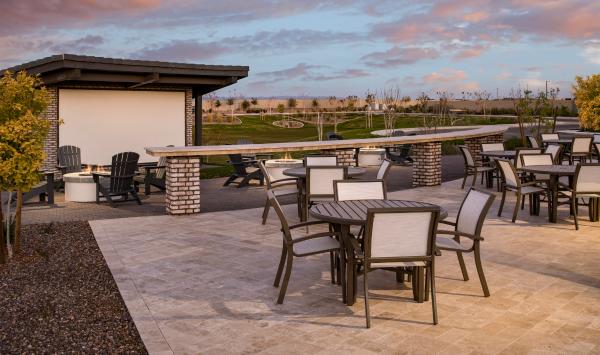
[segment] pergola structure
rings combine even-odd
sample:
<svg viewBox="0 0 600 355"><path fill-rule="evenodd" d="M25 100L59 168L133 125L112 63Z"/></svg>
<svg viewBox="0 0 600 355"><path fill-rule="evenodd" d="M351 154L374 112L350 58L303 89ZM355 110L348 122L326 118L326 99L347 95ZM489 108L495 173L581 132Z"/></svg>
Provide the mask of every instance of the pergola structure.
<svg viewBox="0 0 600 355"><path fill-rule="evenodd" d="M154 146L161 143L160 136L168 136L168 132L144 132L144 129L161 122L143 123L150 120L153 113L163 118L163 129L169 130L168 122L172 129L178 129L171 134L181 134L180 140L164 144L202 145L202 95L233 84L248 76L249 67L245 66L233 66L175 63L169 62L107 58L66 54L60 54L5 69L14 72L24 70L31 74L39 75L50 94L51 102L45 116L53 123L46 144L47 161L44 168L51 169L56 163L56 151L59 145L74 144L69 140L84 140L86 128L106 140L106 135L115 134L129 123L135 126L138 137L151 136L154 140L140 140L138 146ZM117 150L124 137L114 136L112 142ZM119 124L113 132L107 132L103 124ZM59 118L65 121L64 127L58 127ZM176 125L185 126L185 134L179 129ZM144 153L143 149L138 148L140 154ZM126 103L131 103L132 107L127 107Z"/></svg>

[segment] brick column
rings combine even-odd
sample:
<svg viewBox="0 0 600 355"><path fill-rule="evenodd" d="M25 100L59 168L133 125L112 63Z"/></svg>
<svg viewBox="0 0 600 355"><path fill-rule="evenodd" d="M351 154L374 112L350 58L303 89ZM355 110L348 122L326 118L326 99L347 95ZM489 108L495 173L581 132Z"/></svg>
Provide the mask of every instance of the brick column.
<svg viewBox="0 0 600 355"><path fill-rule="evenodd" d="M412 149L413 167L413 187L430 186L440 185L442 173L441 166L441 142L429 142L427 143L422 143L414 144Z"/></svg>
<svg viewBox="0 0 600 355"><path fill-rule="evenodd" d="M322 150L320 154L327 155L336 155L338 158L338 164L345 166L356 166L355 148L349 149L327 150Z"/></svg>
<svg viewBox="0 0 600 355"><path fill-rule="evenodd" d="M58 164L57 152L58 148L58 87L48 87L46 88L49 99L49 104L45 112L40 116L50 121L50 127L44 143L44 148L45 156L42 169L57 172L56 167ZM55 176L55 178L60 178L60 176Z"/></svg>
<svg viewBox="0 0 600 355"><path fill-rule="evenodd" d="M481 150L481 144L486 143L503 143L503 134L497 134L488 136L465 139L465 144L470 151L476 163L482 163Z"/></svg>
<svg viewBox="0 0 600 355"><path fill-rule="evenodd" d="M194 156L188 157L168 157L166 169L166 189L165 202L167 214L177 215L199 213L200 211L200 157Z"/></svg>

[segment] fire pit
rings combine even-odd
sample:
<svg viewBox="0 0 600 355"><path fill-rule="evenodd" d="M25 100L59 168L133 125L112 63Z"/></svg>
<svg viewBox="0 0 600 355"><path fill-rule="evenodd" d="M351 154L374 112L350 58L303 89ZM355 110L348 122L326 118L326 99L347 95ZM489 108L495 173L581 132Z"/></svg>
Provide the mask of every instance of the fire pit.
<svg viewBox="0 0 600 355"><path fill-rule="evenodd" d="M381 148L361 148L358 155L358 162L359 166L379 166L382 162L385 157L385 149Z"/></svg>
<svg viewBox="0 0 600 355"><path fill-rule="evenodd" d="M283 175L283 171L290 168L303 167L303 161L299 159L281 158L283 159L273 159L265 161L265 166L268 170L272 180L277 180L285 178L288 178L288 176Z"/></svg>
<svg viewBox="0 0 600 355"><path fill-rule="evenodd" d="M70 173L63 175L63 179L65 186L65 201L80 202L94 202L96 199L96 187L91 173L87 172L79 172L75 173Z"/></svg>

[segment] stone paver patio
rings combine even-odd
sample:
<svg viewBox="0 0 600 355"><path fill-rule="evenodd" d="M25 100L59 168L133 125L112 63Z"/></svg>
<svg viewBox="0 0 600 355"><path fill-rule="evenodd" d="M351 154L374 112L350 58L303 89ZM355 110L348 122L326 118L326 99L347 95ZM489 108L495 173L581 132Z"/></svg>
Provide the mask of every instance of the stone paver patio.
<svg viewBox="0 0 600 355"><path fill-rule="evenodd" d="M600 223L589 223L585 207L581 209L581 228L576 232L566 209L559 210L559 224L549 224L544 203L541 216L530 217L525 209L515 225L509 219L515 199L510 197L503 218L496 218L499 197L495 202L484 228L483 262L492 295L488 298L483 297L471 254L464 257L472 280L463 282L455 254L447 253L436 259L439 325L431 325L431 303L414 304L409 284L396 283L393 273L378 271L370 274L372 329L364 328L364 309L361 289L356 305L349 307L342 304L340 287L330 284L328 255L296 259L284 305L275 305L277 290L272 285L281 249L281 239L277 218L272 214L266 227L260 224L261 209L207 213L186 217L160 216L127 218L89 222L144 342L151 353L299 353L505 353L600 353ZM464 194L456 180L437 187L390 192L389 198L413 199L440 204L455 215ZM286 206L292 217L294 206Z"/></svg>

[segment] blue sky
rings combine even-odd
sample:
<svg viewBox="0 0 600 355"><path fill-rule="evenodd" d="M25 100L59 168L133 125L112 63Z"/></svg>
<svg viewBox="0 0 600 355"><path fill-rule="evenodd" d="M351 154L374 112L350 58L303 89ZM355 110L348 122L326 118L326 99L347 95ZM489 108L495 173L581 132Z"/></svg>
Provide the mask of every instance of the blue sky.
<svg viewBox="0 0 600 355"><path fill-rule="evenodd" d="M461 98L463 91L487 90L494 95L506 96L512 88L542 89L548 79L550 87L560 87L562 96L570 96L570 85L576 75L588 75L600 72L600 1L531 0L527 1L505 0L453 0L422 2L379 0L315 0L293 1L259 0L234 1L86 0L23 1L5 0L0 15L0 67L7 67L53 54L68 53L110 57L215 64L249 65L250 76L220 94L227 95L233 90L244 96L330 96L364 95L367 90L375 91L397 84L405 95L415 96L423 91L434 97L437 90L446 90Z"/></svg>

